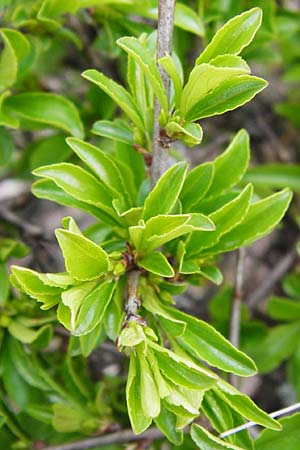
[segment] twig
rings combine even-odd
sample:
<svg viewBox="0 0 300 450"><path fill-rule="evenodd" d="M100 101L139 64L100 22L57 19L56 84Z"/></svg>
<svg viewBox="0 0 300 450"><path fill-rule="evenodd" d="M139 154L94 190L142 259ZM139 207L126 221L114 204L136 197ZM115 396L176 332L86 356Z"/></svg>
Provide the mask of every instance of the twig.
<svg viewBox="0 0 300 450"><path fill-rule="evenodd" d="M236 275L235 290L232 305L230 323L230 341L234 346L239 347L240 341L240 326L241 312L241 308L243 293L243 282L244 268L245 252L245 248L241 247L237 253L237 266ZM237 386L239 378L235 375L231 373L230 379L231 383L235 386Z"/></svg>
<svg viewBox="0 0 300 450"><path fill-rule="evenodd" d="M252 422L248 422L244 424L227 431L219 435L220 438L225 438L239 432L250 428L259 424ZM300 409L300 403L297 403L290 406L274 412L269 414L270 417L273 418L279 417L283 415L294 411L298 409Z"/></svg>
<svg viewBox="0 0 300 450"><path fill-rule="evenodd" d="M124 430L102 436L82 440L67 444L46 447L42 450L84 450L96 447L99 447L112 444L124 443L129 442L145 440L149 440L153 441L164 437L162 432L155 428L150 428L143 433L139 435L135 435L132 430Z"/></svg>
<svg viewBox="0 0 300 450"><path fill-rule="evenodd" d="M151 172L153 186L167 169L168 165L168 151L171 142L159 125L158 120L161 111L161 107L158 101L156 100L155 105L154 126L153 149L153 158ZM158 59L164 56L166 52L171 55L172 51L172 44L175 6L176 0L159 0L157 39L157 59ZM164 70L161 65L158 65L160 74L168 97L169 99L170 89L170 77Z"/></svg>
<svg viewBox="0 0 300 450"><path fill-rule="evenodd" d="M138 292L138 288L140 272L139 270L132 270L128 272L127 281L127 301L125 306L125 310L126 314L122 327L126 327L131 321L135 321L144 326L147 324L142 317L138 313L141 306L141 303Z"/></svg>
<svg viewBox="0 0 300 450"><path fill-rule="evenodd" d="M274 268L262 284L250 295L246 301L247 305L252 308L256 306L261 300L263 300L273 287L292 266L297 256L296 247L296 243L293 247L286 255Z"/></svg>

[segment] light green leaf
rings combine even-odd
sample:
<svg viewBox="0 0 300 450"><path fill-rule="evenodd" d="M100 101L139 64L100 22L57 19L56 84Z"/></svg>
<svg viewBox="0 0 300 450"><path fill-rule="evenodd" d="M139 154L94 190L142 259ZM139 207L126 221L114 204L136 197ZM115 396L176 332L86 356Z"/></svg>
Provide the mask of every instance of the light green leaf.
<svg viewBox="0 0 300 450"><path fill-rule="evenodd" d="M9 324L8 329L9 333L15 338L21 342L25 344L31 344L42 338L45 347L49 342L51 338L52 334L52 326L48 325L43 326L38 329L33 329L26 326L17 320L12 320Z"/></svg>
<svg viewBox="0 0 300 450"><path fill-rule="evenodd" d="M11 269L13 275L17 282L17 286L23 291L34 298L39 298L39 295L51 296L55 299L57 295L60 295L62 289L58 287L50 286L44 283L40 276L41 274L33 270L24 267L12 266Z"/></svg>
<svg viewBox="0 0 300 450"><path fill-rule="evenodd" d="M103 319L106 310L110 302L116 286L116 282L108 280L102 283L93 291L86 297L80 310L76 320L75 330L74 330L73 334L77 336L87 334L93 330Z"/></svg>
<svg viewBox="0 0 300 450"><path fill-rule="evenodd" d="M217 379L216 375L186 359L165 348L162 347L152 341L148 341L148 345L152 348L155 354L160 370L164 375L167 378L177 385L197 390L204 390L209 389L216 383Z"/></svg>
<svg viewBox="0 0 300 450"><path fill-rule="evenodd" d="M68 163L60 163L38 168L33 171L34 175L52 180L55 184L68 194L83 202L85 202L91 205L97 206L105 211L108 215L115 215L112 205L112 196L104 184L99 181L89 173L78 166Z"/></svg>
<svg viewBox="0 0 300 450"><path fill-rule="evenodd" d="M136 38L132 37L125 37L118 39L117 44L127 53L134 58L134 59L144 73L147 79L151 85L158 100L160 104L162 109L166 112L168 111L168 100L167 95L165 91L164 86L157 67L155 59L150 52L151 51Z"/></svg>
<svg viewBox="0 0 300 450"><path fill-rule="evenodd" d="M202 140L203 134L202 129L200 125L196 123L188 122L183 125L181 125L174 121L170 121L172 122L168 122L165 128L168 136L174 139L179 139L187 145L191 147L200 144Z"/></svg>
<svg viewBox="0 0 300 450"><path fill-rule="evenodd" d="M193 424L191 428L191 436L193 440L196 444L201 450L222 450L226 449L233 450L244 450L240 447L238 447L218 438L210 433L204 428L197 424Z"/></svg>
<svg viewBox="0 0 300 450"><path fill-rule="evenodd" d="M180 162L168 169L158 181L148 196L145 201L143 215L143 219L147 220L152 217L161 214L167 214L171 211L177 200L183 185L187 170L187 163L183 162Z"/></svg>
<svg viewBox="0 0 300 450"><path fill-rule="evenodd" d="M142 406L141 387L141 371L138 359L133 353L130 358L130 362L128 375L126 389L126 396L128 411L129 416L132 428L135 434L139 434L146 430L150 425L153 419L145 417Z"/></svg>
<svg viewBox="0 0 300 450"><path fill-rule="evenodd" d="M138 354L141 372L140 376L141 378L141 400L143 411L145 417L154 418L158 416L160 412L160 398L158 388L156 384L152 370L151 370L148 362L141 351Z"/></svg>
<svg viewBox="0 0 300 450"><path fill-rule="evenodd" d="M225 112L233 110L243 105L249 101L258 93L265 88L269 84L261 78L248 75L238 75L240 76L235 76L230 79L219 84L213 91L209 93L203 98L192 108L188 112L185 116L185 119L189 121L193 121L208 117L225 113Z"/></svg>
<svg viewBox="0 0 300 450"><path fill-rule="evenodd" d="M103 74L96 70L90 69L83 72L82 76L95 84L114 100L117 105L121 108L138 128L142 130L144 129L144 124L136 105L131 95L127 92L125 88L120 85L107 77Z"/></svg>
<svg viewBox="0 0 300 450"><path fill-rule="evenodd" d="M8 36L0 28L0 35L1 35L4 47L0 54L0 91L1 91L13 85L17 78L18 65L17 58L12 45Z"/></svg>
<svg viewBox="0 0 300 450"><path fill-rule="evenodd" d="M216 229L209 233L201 231L195 231L190 235L186 244L186 254L189 259L193 256L201 254L203 250L211 247L219 242L223 235L225 235L233 229L240 223L243 221L249 209L253 190L252 186L248 185L241 193L240 195L233 200L214 212L210 214L209 218L212 220L215 225ZM208 253L211 250L207 250Z"/></svg>
<svg viewBox="0 0 300 450"><path fill-rule="evenodd" d="M77 109L71 101L59 95L50 93L38 92L30 92L8 97L5 102L6 107L10 113L15 115L21 119L25 119L32 122L36 122L61 129L79 138L82 138L84 134L83 126Z"/></svg>
<svg viewBox="0 0 300 450"><path fill-rule="evenodd" d="M223 235L217 244L206 251L205 254L216 254L221 252L230 251L245 245L249 245L270 232L278 223L282 218L288 207L292 197L291 192L287 189L283 190L251 205L246 215L240 224L227 233Z"/></svg>
<svg viewBox="0 0 300 450"><path fill-rule="evenodd" d="M300 193L300 166L295 164L296 165L280 164L264 164L248 169L248 170L243 179L243 181L251 181L255 186L262 187L270 187L274 189L281 189L287 187L296 192Z"/></svg>
<svg viewBox="0 0 300 450"><path fill-rule="evenodd" d="M230 54L223 54L225 55L220 55L209 61L209 64L218 67L231 67L238 68L244 72L245 73L250 73L250 68L246 62L239 56L234 55Z"/></svg>
<svg viewBox="0 0 300 450"><path fill-rule="evenodd" d="M225 82L233 79L237 76L243 74L244 71L238 68L219 67L208 64L196 65L191 72L188 80L182 92L180 106L180 115L189 121L193 111L197 111L202 110L198 106L212 91Z"/></svg>
<svg viewBox="0 0 300 450"><path fill-rule="evenodd" d="M236 185L242 178L248 166L250 157L249 136L245 129L241 129L235 136L226 150L218 157L213 161L214 169L214 177L209 190L206 195L209 196L215 196Z"/></svg>
<svg viewBox="0 0 300 450"><path fill-rule="evenodd" d="M76 198L68 194L62 189L56 185L53 181L46 179L36 181L32 186L32 192L36 197L53 201L64 206L68 206L74 208L78 208L108 224L116 224L116 221L110 216L100 209L93 205L79 200Z"/></svg>
<svg viewBox="0 0 300 450"><path fill-rule="evenodd" d="M4 307L5 304L8 298L8 297L10 290L9 279L7 271L6 265L4 262L0 261L0 287L1 285L0 294L0 307Z"/></svg>
<svg viewBox="0 0 300 450"><path fill-rule="evenodd" d="M256 371L256 367L252 360L245 354L234 347L217 331L212 326L207 323L173 308L165 307L175 319L188 323L182 336L176 337L176 341L184 348L194 356L209 363L209 364L227 372L231 372L241 376L250 376L254 375ZM170 321L161 317L160 321L163 327L168 331L170 328Z"/></svg>
<svg viewBox="0 0 300 450"><path fill-rule="evenodd" d="M199 274L203 277L211 281L215 284L217 285L221 285L223 281L223 276L221 271L215 266L208 266L206 267L201 267L199 271Z"/></svg>
<svg viewBox="0 0 300 450"><path fill-rule="evenodd" d="M37 15L37 18L42 21L45 22L55 28L57 28L61 25L59 20L61 15L67 13L74 14L77 10L79 8L79 4L78 0L64 0L62 3L61 0L43 0L43 1Z"/></svg>
<svg viewBox="0 0 300 450"><path fill-rule="evenodd" d="M188 212L195 206L199 203L209 189L213 179L214 175L214 163L204 163L194 168L188 173L184 182L182 190L179 197L184 212Z"/></svg>
<svg viewBox="0 0 300 450"><path fill-rule="evenodd" d="M262 19L262 12L260 8L255 7L231 19L219 30L208 45L200 55L197 60L197 64L208 62L213 58L220 55L229 54L237 55L241 52L243 48L250 44L253 39L258 28L260 27Z"/></svg>
<svg viewBox="0 0 300 450"><path fill-rule="evenodd" d="M113 121L104 120L100 120L94 123L91 132L94 134L125 143L131 145L133 144L133 135L132 130L128 126L124 120L117 119Z"/></svg>
<svg viewBox="0 0 300 450"><path fill-rule="evenodd" d="M79 157L112 192L115 197L124 198L124 193L128 194L125 183L119 169L110 156L97 147L95 146L75 138L67 138L67 143Z"/></svg>
<svg viewBox="0 0 300 450"><path fill-rule="evenodd" d="M176 415L169 411L165 405L165 402L161 402L161 410L159 415L155 419L155 423L160 430L167 436L168 440L177 446L181 445L183 441L183 434L182 430L177 431L176 420Z"/></svg>
<svg viewBox="0 0 300 450"><path fill-rule="evenodd" d="M72 153L65 141L65 135L57 134L37 141L32 145L30 145L30 169L33 170L41 166L53 164L62 162L68 159Z"/></svg>
<svg viewBox="0 0 300 450"><path fill-rule="evenodd" d="M105 251L99 246L85 237L63 229L56 229L56 236L64 256L66 268L70 275L76 279L83 281L91 280L99 277L107 272L109 264L108 257Z"/></svg>
<svg viewBox="0 0 300 450"><path fill-rule="evenodd" d="M281 428L280 424L276 420L272 419L269 415L256 406L254 402L248 397L240 392L235 388L228 383L223 380L219 379L217 383L217 387L213 387L214 391L227 403L235 410L244 417L251 421L271 429L280 430Z"/></svg>
<svg viewBox="0 0 300 450"><path fill-rule="evenodd" d="M169 75L173 83L174 89L174 97L175 105L178 109L179 108L180 102L183 86L183 77L181 73L179 73L178 69L174 60L172 56L167 54L167 55L159 59L158 61L164 69ZM178 7L178 2L177 5Z"/></svg>
<svg viewBox="0 0 300 450"><path fill-rule="evenodd" d="M177 2L175 11L174 24L179 27L187 31L195 34L202 37L205 32L203 23L200 17L192 8L185 4Z"/></svg>
<svg viewBox="0 0 300 450"><path fill-rule="evenodd" d="M160 252L156 251L156 252L146 254L143 258L138 261L138 265L144 269L152 273L159 275L163 277L172 277L175 275L174 271L172 267L164 255Z"/></svg>
<svg viewBox="0 0 300 450"><path fill-rule="evenodd" d="M66 290L62 293L61 300L62 298L62 303L70 309L70 331L74 331L76 319L78 315L79 310L82 304L85 300L88 295L93 291L97 284L96 282L88 282L78 285Z"/></svg>
<svg viewBox="0 0 300 450"><path fill-rule="evenodd" d="M279 450L277 449L286 450L298 450L300 437L300 414L298 413L289 417L285 417L279 421L283 428L280 433L269 430L263 430L259 437L255 441L255 450Z"/></svg>

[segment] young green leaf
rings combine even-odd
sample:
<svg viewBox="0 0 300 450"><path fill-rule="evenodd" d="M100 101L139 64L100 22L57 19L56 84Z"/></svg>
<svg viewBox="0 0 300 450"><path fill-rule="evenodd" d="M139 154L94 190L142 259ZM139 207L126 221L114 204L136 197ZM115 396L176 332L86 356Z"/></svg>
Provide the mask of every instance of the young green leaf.
<svg viewBox="0 0 300 450"><path fill-rule="evenodd" d="M217 387L213 387L214 391L227 403L235 410L239 413L244 417L261 425L274 430L280 430L281 428L280 424L266 413L256 406L254 402L248 397L240 392L228 383L223 380L219 379L217 383Z"/></svg>
<svg viewBox="0 0 300 450"><path fill-rule="evenodd" d="M184 212L188 212L191 211L192 207L198 204L208 191L213 180L214 174L214 169L215 165L212 163L206 163L198 166L194 168L188 173L184 182L182 190L180 194L179 198L181 202Z"/></svg>
<svg viewBox="0 0 300 450"><path fill-rule="evenodd" d="M256 371L256 367L253 361L246 355L233 346L217 331L210 325L205 322L198 319L173 308L165 307L175 319L186 322L187 325L185 330L181 336L176 337L176 341L184 348L194 356L209 363L209 364L227 372L231 372L241 376L250 376L254 375ZM163 327L167 332L171 331L170 324L170 320L160 317L159 319Z"/></svg>
<svg viewBox="0 0 300 450"><path fill-rule="evenodd" d="M248 166L250 157L249 136L246 130L241 129L235 136L226 150L218 157L213 161L214 171L214 177L211 185L206 195L209 196L215 196L236 185L242 178Z"/></svg>
<svg viewBox="0 0 300 450"><path fill-rule="evenodd" d="M164 255L160 252L156 251L156 252L146 254L145 256L138 261L138 265L144 269L152 273L159 275L163 277L172 277L175 275L174 271L172 267Z"/></svg>
<svg viewBox="0 0 300 450"><path fill-rule="evenodd" d="M299 443L300 437L300 414L298 413L289 417L285 417L279 421L283 428L280 433L269 430L263 430L259 436L255 441L255 450L277 450L279 449L298 450Z"/></svg>
<svg viewBox="0 0 300 450"><path fill-rule="evenodd" d="M268 84L266 81L260 78L248 75L241 75L237 76L232 76L232 78L221 83L191 108L190 108L184 118L189 121L195 121L203 118L221 114L235 109L243 105L249 101L258 93L264 89Z"/></svg>
<svg viewBox="0 0 300 450"><path fill-rule="evenodd" d="M233 200L214 212L210 214L209 218L212 220L215 225L216 229L209 233L201 231L195 231L191 233L186 244L186 253L188 258L201 254L203 250L217 244L224 234L228 233L230 230L235 228L245 217L249 209L253 190L252 185L249 184L241 193L240 195Z"/></svg>
<svg viewBox="0 0 300 450"><path fill-rule="evenodd" d="M131 129L126 122L120 119L117 119L113 121L104 120L100 120L94 123L91 132L94 134L108 138L113 140L122 142L126 144L132 145L134 143L133 138L133 134Z"/></svg>
<svg viewBox="0 0 300 450"><path fill-rule="evenodd" d="M67 143L79 157L112 192L112 194L116 197L124 198L123 192L126 192L126 186L119 169L118 168L111 157L97 147L75 138L68 138Z"/></svg>
<svg viewBox="0 0 300 450"><path fill-rule="evenodd" d="M85 281L91 280L99 277L107 272L109 263L107 254L101 247L83 236L63 229L56 229L56 236L63 253L67 270L71 276L78 280Z"/></svg>
<svg viewBox="0 0 300 450"><path fill-rule="evenodd" d="M56 94L40 92L29 92L11 96L5 102L6 108L20 119L25 119L28 121L40 123L61 129L79 138L83 137L84 133L83 126L78 111L72 102L64 97Z"/></svg>
<svg viewBox="0 0 300 450"><path fill-rule="evenodd" d="M103 74L96 70L90 69L83 72L82 76L88 80L94 83L102 89L105 93L111 97L139 129L144 130L144 124L136 105L131 95L127 92L125 88L120 85L107 77Z"/></svg>
<svg viewBox="0 0 300 450"><path fill-rule="evenodd" d="M300 302L296 302L283 297L272 296L268 301L266 307L268 315L272 318L281 321L289 321L300 320Z"/></svg>
<svg viewBox="0 0 300 450"><path fill-rule="evenodd" d="M204 428L197 424L193 424L191 428L191 436L193 440L196 444L201 450L223 450L227 449L232 450L243 450L243 449L218 438L210 433Z"/></svg>
<svg viewBox="0 0 300 450"><path fill-rule="evenodd" d="M167 436L168 440L177 446L181 445L183 440L183 434L182 430L178 431L176 421L176 415L171 412L165 405L165 401L161 401L161 410L159 415L155 419L155 423L160 430Z"/></svg>
<svg viewBox="0 0 300 450"><path fill-rule="evenodd" d="M248 245L262 237L271 231L278 223L281 220L289 205L293 194L287 189L286 189L270 196L251 205L242 222L227 233L223 235L217 244L206 251L205 254L216 254L222 252L230 251L245 245Z"/></svg>
<svg viewBox="0 0 300 450"><path fill-rule="evenodd" d="M158 388L152 371L148 362L142 352L139 352L138 354L141 372L140 376L141 378L141 402L143 410L145 417L154 418L158 416L160 412L160 398Z"/></svg>
<svg viewBox="0 0 300 450"><path fill-rule="evenodd" d="M250 73L250 68L246 62L239 56L234 55L230 54L223 54L225 55L220 55L209 61L209 64L218 67L232 67L237 68L244 72L245 73Z"/></svg>
<svg viewBox="0 0 300 450"><path fill-rule="evenodd" d="M158 61L170 77L173 83L174 89L174 97L175 105L178 109L179 108L180 102L183 86L183 77L182 73L179 72L175 62L172 56L171 55L167 55L163 57Z"/></svg>
<svg viewBox="0 0 300 450"><path fill-rule="evenodd" d="M88 204L97 206L108 214L116 217L116 215L112 207L112 195L105 186L104 184L99 181L91 174L79 167L69 163L62 163L41 167L32 172L34 175L52 180L55 184L68 194L80 201L88 203Z"/></svg>
<svg viewBox="0 0 300 450"><path fill-rule="evenodd" d="M144 73L152 87L157 97L162 109L166 112L168 111L168 100L166 92L156 64L155 58L151 54L149 49L144 45L135 37L122 37L116 42L120 47L131 56L132 56L141 69Z"/></svg>
<svg viewBox="0 0 300 450"><path fill-rule="evenodd" d="M197 106L201 101L205 99L207 95L223 83L239 75L243 74L243 70L236 68L219 67L208 64L200 64L202 65L195 66L191 72L188 80L182 92L180 106L180 116L187 118L191 116L191 111L195 110L199 111L199 107Z"/></svg>
<svg viewBox="0 0 300 450"><path fill-rule="evenodd" d="M260 27L262 19L262 12L260 8L255 7L231 19L218 31L212 40L200 55L197 60L197 64L208 62L212 59L220 55L229 54L237 55L241 52L243 48L250 44L253 39L258 28Z"/></svg>
<svg viewBox="0 0 300 450"><path fill-rule="evenodd" d="M116 286L116 282L108 280L102 283L86 297L84 301L76 319L75 329L73 333L76 336L85 335L92 331L103 319L106 310L110 302Z"/></svg>
<svg viewBox="0 0 300 450"><path fill-rule="evenodd" d="M176 202L181 191L188 167L186 163L180 162L168 169L158 181L148 196L145 201L143 213L143 219L147 220L152 217L161 214L168 214L172 209Z"/></svg>
<svg viewBox="0 0 300 450"><path fill-rule="evenodd" d="M150 425L153 419L148 418L144 415L142 406L141 387L140 381L141 379L141 371L138 359L133 353L130 358L130 362L126 388L126 396L128 411L129 416L132 428L135 434L139 434L146 430Z"/></svg>

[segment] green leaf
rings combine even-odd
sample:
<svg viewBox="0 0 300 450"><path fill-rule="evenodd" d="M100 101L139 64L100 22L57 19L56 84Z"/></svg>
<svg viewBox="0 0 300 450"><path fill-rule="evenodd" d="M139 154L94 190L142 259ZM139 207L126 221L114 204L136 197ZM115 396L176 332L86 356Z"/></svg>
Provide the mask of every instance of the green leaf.
<svg viewBox="0 0 300 450"><path fill-rule="evenodd" d="M0 283L1 287L0 292L0 307L2 308L5 304L8 298L10 290L9 279L7 271L6 265L4 262L0 261Z"/></svg>
<svg viewBox="0 0 300 450"><path fill-rule="evenodd" d="M145 201L143 213L143 219L147 220L152 217L161 214L167 214L171 211L177 200L183 185L187 170L188 165L184 162L180 162L168 169L158 181L148 196Z"/></svg>
<svg viewBox="0 0 300 450"><path fill-rule="evenodd" d="M213 222L207 217L201 214L193 213L194 214L178 215L171 215L167 216L159 215L148 220L144 226L131 227L129 230L136 247L140 251L149 252L154 249L159 247L166 243L187 233L197 230L203 230L204 233L209 232L215 229Z"/></svg>
<svg viewBox="0 0 300 450"><path fill-rule="evenodd" d="M285 449L292 450L298 450L299 443L300 437L300 414L298 413L288 417L286 417L280 420L279 421L283 428L280 433L269 430L263 430L259 437L255 441L255 450L276 450L280 449L285 450Z"/></svg>
<svg viewBox="0 0 300 450"><path fill-rule="evenodd" d="M83 126L77 109L71 101L59 95L50 93L38 92L24 93L8 97L5 102L5 105L8 110L19 118L22 118L32 122L36 122L61 129L79 138L82 138L84 134Z"/></svg>
<svg viewBox="0 0 300 450"><path fill-rule="evenodd" d="M174 271L172 267L164 255L160 252L156 251L156 252L146 254L143 258L138 261L138 265L144 269L152 273L159 275L163 277L172 277L175 275Z"/></svg>
<svg viewBox="0 0 300 450"><path fill-rule="evenodd" d="M213 91L209 93L192 108L188 112L185 116L185 119L189 121L195 121L203 118L221 114L235 109L251 100L256 94L265 88L268 84L266 81L260 78L248 75L241 75L237 76L234 76L230 79L219 84Z"/></svg>
<svg viewBox="0 0 300 450"><path fill-rule="evenodd" d="M49 342L52 336L52 329L50 325L46 325L37 329L27 328L29 327L25 326L17 320L12 320L9 324L8 329L9 333L14 337L21 342L25 344L31 344L39 340L46 346Z"/></svg>
<svg viewBox="0 0 300 450"><path fill-rule="evenodd" d="M55 305L59 297L62 290L61 288L47 285L40 276L41 274L30 269L16 266L12 266L11 269L14 278L17 282L16 287L32 297L38 300L43 301L44 297L48 300L53 299Z"/></svg>
<svg viewBox="0 0 300 450"><path fill-rule="evenodd" d="M222 450L226 449L233 450L244 450L240 447L238 447L220 439L210 433L204 428L197 424L193 424L191 428L191 436L193 440L196 444L201 450Z"/></svg>
<svg viewBox="0 0 300 450"><path fill-rule="evenodd" d="M55 28L59 27L61 25L59 20L59 16L66 13L75 14L75 13L79 6L78 0L65 0L63 3L59 0L43 0L41 7L38 12L37 17L40 20L45 22Z"/></svg>
<svg viewBox="0 0 300 450"><path fill-rule="evenodd" d="M67 138L67 143L78 156L111 191L114 196L123 199L125 191L128 195L125 182L119 169L111 157L97 147L75 138Z"/></svg>
<svg viewBox="0 0 300 450"><path fill-rule="evenodd" d="M114 100L117 105L121 108L138 128L142 130L144 129L144 124L136 105L131 95L127 92L125 88L120 85L107 77L103 74L96 70L92 69L83 72L82 76L95 84Z"/></svg>
<svg viewBox="0 0 300 450"><path fill-rule="evenodd" d="M56 229L56 236L63 253L67 270L73 278L83 281L92 280L107 272L109 263L107 254L101 247L83 236L63 229Z"/></svg>
<svg viewBox="0 0 300 450"><path fill-rule="evenodd" d="M141 351L138 354L141 372L140 376L141 378L141 401L144 415L148 418L154 418L158 416L160 412L160 398L158 388L152 371L148 362Z"/></svg>
<svg viewBox="0 0 300 450"><path fill-rule="evenodd" d="M293 301L283 297L272 296L270 299L269 297L266 307L268 315L274 319L282 321L289 321L300 320L300 302Z"/></svg>
<svg viewBox="0 0 300 450"><path fill-rule="evenodd" d="M177 446L181 445L183 441L183 434L182 430L177 431L176 426L176 415L167 409L164 401L161 404L161 410L159 415L155 419L155 423L160 430L167 436L168 440Z"/></svg>
<svg viewBox="0 0 300 450"><path fill-rule="evenodd" d="M187 323L186 328L182 335L175 338L178 343L195 357L205 361L211 365L227 372L231 372L241 376L250 376L254 375L256 371L256 367L252 360L246 355L230 344L217 330L207 323L198 319L173 308L165 307L169 312L176 319ZM159 318L162 325L167 331L170 329L170 321L163 318Z"/></svg>
<svg viewBox="0 0 300 450"><path fill-rule="evenodd" d="M178 27L182 28L182 29L195 34L201 37L203 36L205 32L203 23L200 17L192 8L185 4L177 2L175 11L174 24Z"/></svg>
<svg viewBox="0 0 300 450"><path fill-rule="evenodd" d="M4 127L0 126L0 166L4 166L11 162L12 157L14 148L14 144L12 138L10 134Z"/></svg>
<svg viewBox="0 0 300 450"><path fill-rule="evenodd" d="M173 352L165 348L161 347L153 342L148 341L149 346L154 350L160 371L164 374L164 376L176 384L190 389L201 390L209 389L217 382L217 376L203 368L186 359L179 356Z"/></svg>
<svg viewBox="0 0 300 450"><path fill-rule="evenodd" d="M193 207L197 205L206 194L209 189L213 179L214 175L214 163L204 163L192 169L187 175L182 188L179 199L182 204L183 210L185 212L189 212Z"/></svg>
<svg viewBox="0 0 300 450"><path fill-rule="evenodd" d="M146 430L150 425L153 419L145 417L142 406L141 387L140 383L141 377L141 371L138 359L133 353L130 358L130 362L128 375L126 389L126 396L128 411L128 413L133 431L135 434L139 434Z"/></svg>
<svg viewBox="0 0 300 450"><path fill-rule="evenodd" d="M247 63L239 56L234 55L230 54L225 54L223 55L219 55L213 59L209 61L209 64L218 67L232 67L241 69L242 71L246 73L250 73L250 69Z"/></svg>
<svg viewBox="0 0 300 450"><path fill-rule="evenodd" d="M62 189L56 185L53 181L45 179L37 181L32 185L32 192L36 197L53 201L59 204L73 208L78 208L108 224L116 224L116 222L113 218L97 207L79 200L76 198L68 194Z"/></svg>
<svg viewBox="0 0 300 450"><path fill-rule="evenodd" d="M103 319L106 310L110 302L116 286L116 282L108 280L102 283L93 291L86 297L80 310L76 320L76 325L73 334L77 336L86 334L92 331Z"/></svg>
<svg viewBox="0 0 300 450"><path fill-rule="evenodd" d="M235 136L226 150L217 158L213 161L214 169L214 177L209 190L206 195L209 196L215 196L236 185L242 178L248 166L250 157L249 136L246 130L242 129Z"/></svg>
<svg viewBox="0 0 300 450"><path fill-rule="evenodd" d="M170 121L172 122L168 122L165 128L168 136L174 139L179 139L187 145L191 147L200 144L202 140L203 134L202 128L199 124L186 122L183 126L174 121Z"/></svg>
<svg viewBox="0 0 300 450"><path fill-rule="evenodd" d="M288 207L292 197L291 192L287 189L283 190L251 205L246 215L240 224L227 233L223 235L217 244L207 250L206 254L215 254L223 252L230 251L245 245L249 245L270 232L278 223L282 218Z"/></svg>
<svg viewBox="0 0 300 450"><path fill-rule="evenodd" d="M175 106L178 108L180 104L180 100L182 92L183 86L183 77L181 73L179 72L175 62L172 56L167 54L167 55L159 59L158 61L164 69L169 75L173 83L174 88L174 92L175 98L174 96ZM177 5L178 7L178 2Z"/></svg>
<svg viewBox="0 0 300 450"><path fill-rule="evenodd" d="M212 390L205 392L204 398L202 403L201 408L215 429L220 433L221 433L230 429L233 428L234 424L232 415L230 407Z"/></svg>
<svg viewBox="0 0 300 450"><path fill-rule="evenodd" d="M34 175L52 180L55 184L68 194L83 202L85 202L91 205L97 206L105 211L108 215L115 215L115 214L112 208L112 196L103 183L99 181L93 176L82 168L69 163L60 163L47 166L41 167L33 171Z"/></svg>
<svg viewBox="0 0 300 450"><path fill-rule="evenodd" d="M217 387L213 388L216 393L227 403L235 410L244 417L249 420L268 428L276 430L280 430L281 428L280 424L266 413L256 406L254 402L248 397L240 392L228 383L223 380L219 379L217 383Z"/></svg>
<svg viewBox="0 0 300 450"><path fill-rule="evenodd" d="M91 132L94 134L108 138L113 140L122 142L131 145L133 144L133 135L132 130L128 126L126 122L120 119L117 119L113 121L105 120L100 120L94 123Z"/></svg>
<svg viewBox="0 0 300 450"><path fill-rule="evenodd" d="M266 337L261 341L261 345L254 347L251 353L261 373L265 373L274 369L291 356L298 346L300 335L300 325L299 321L297 322L281 325L271 328ZM268 358L265 357L267 353Z"/></svg>
<svg viewBox="0 0 300 450"><path fill-rule="evenodd" d="M81 284L77 286L74 286L69 289L65 290L62 294L61 299L62 299L62 303L70 309L70 327L65 326L72 331L74 332L76 319L79 311L82 304L85 300L88 295L94 290L96 286L96 282L87 282Z"/></svg>
<svg viewBox="0 0 300 450"><path fill-rule="evenodd" d="M134 58L134 59L144 73L147 79L151 85L160 104L162 109L166 112L168 111L168 100L163 83L158 70L155 59L148 48L140 42L137 38L133 37L124 37L118 39L117 44L127 53Z"/></svg>
<svg viewBox="0 0 300 450"><path fill-rule="evenodd" d="M188 80L182 92L180 104L180 115L189 121L192 114L191 111L200 111L198 104L201 104L212 91L225 82L233 79L237 76L243 74L244 71L238 68L222 67L213 66L209 64L203 64L199 65L196 65L191 72Z"/></svg>
<svg viewBox="0 0 300 450"><path fill-rule="evenodd" d="M243 181L251 181L255 186L262 187L270 187L273 189L279 189L287 187L296 192L300 193L300 165L276 164L264 164L248 169L248 170L243 179Z"/></svg>
<svg viewBox="0 0 300 450"><path fill-rule="evenodd" d="M253 39L258 28L260 27L262 19L262 12L260 8L255 7L231 19L219 30L208 45L200 55L197 60L197 64L208 62L212 59L220 55L229 54L237 55L241 52L243 48L250 44Z"/></svg>
<svg viewBox="0 0 300 450"><path fill-rule="evenodd" d="M14 49L10 40L6 33L0 28L0 33L3 43L4 47L1 52L0 57L0 91L1 91L13 85L17 79L18 63L16 55ZM21 33L15 32L19 34Z"/></svg>
<svg viewBox="0 0 300 450"><path fill-rule="evenodd" d="M214 231L208 233L201 231L195 231L190 235L186 244L186 253L189 259L193 256L201 254L206 248L208 253L211 247L219 242L223 235L227 235L230 230L235 229L237 225L243 221L249 209L253 190L252 186L248 185L241 193L240 195L233 200L214 212L210 214L209 218L212 220L216 227Z"/></svg>

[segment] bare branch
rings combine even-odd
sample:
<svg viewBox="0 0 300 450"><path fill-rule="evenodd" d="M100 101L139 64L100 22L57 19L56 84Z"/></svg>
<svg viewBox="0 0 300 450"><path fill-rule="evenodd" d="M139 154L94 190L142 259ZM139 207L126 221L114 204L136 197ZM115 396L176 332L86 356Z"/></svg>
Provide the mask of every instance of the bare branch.
<svg viewBox="0 0 300 450"><path fill-rule="evenodd" d="M158 120L161 111L161 107L156 99L155 108L154 126L153 149L153 158L151 171L152 179L152 185L154 185L157 181L168 168L168 152L171 142L159 125ZM172 44L175 6L176 0L159 0L158 22L157 39L157 59L161 58L165 53L172 54ZM164 70L160 64L158 64L159 70L169 99L170 87L170 77Z"/></svg>
<svg viewBox="0 0 300 450"><path fill-rule="evenodd" d="M84 450L92 448L104 446L112 444L122 443L145 440L153 441L164 437L163 433L156 428L150 428L143 433L139 435L135 435L132 430L124 430L102 436L90 438L66 444L46 447L42 450Z"/></svg>

